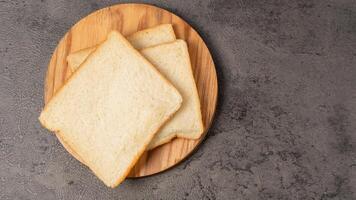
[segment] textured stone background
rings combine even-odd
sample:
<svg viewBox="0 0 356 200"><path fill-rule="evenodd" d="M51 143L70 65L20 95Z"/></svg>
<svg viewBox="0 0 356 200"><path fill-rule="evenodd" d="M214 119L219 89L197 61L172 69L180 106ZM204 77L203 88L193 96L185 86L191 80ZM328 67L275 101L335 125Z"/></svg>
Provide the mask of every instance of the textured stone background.
<svg viewBox="0 0 356 200"><path fill-rule="evenodd" d="M317 199L323 200L356 199L356 1L346 0L288 0L190 1L150 1L149 3L168 9L183 17L200 32L212 51L218 73L220 88L218 111L212 128L207 138L196 153L182 164L164 173L144 179L127 180L117 189L108 189L84 167L67 153L52 134L40 126L37 118L43 105L43 80L51 54L61 37L75 22L93 11L120 2L108 1L34 1L2 1L0 6L0 199L252 199Z"/></svg>

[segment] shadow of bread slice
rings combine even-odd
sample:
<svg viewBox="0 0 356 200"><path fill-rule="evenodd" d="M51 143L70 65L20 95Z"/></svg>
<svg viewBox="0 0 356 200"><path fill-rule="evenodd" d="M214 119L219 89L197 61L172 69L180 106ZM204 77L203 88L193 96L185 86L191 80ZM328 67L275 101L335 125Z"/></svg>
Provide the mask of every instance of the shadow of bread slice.
<svg viewBox="0 0 356 200"><path fill-rule="evenodd" d="M46 105L39 118L42 125L52 131L58 132L64 140L83 160L88 167L109 187L114 187L123 181L158 130L181 106L182 98L179 93L139 52L135 50L121 34L114 31L109 34L107 40L100 45L84 62L78 70L70 77L68 81Z"/></svg>

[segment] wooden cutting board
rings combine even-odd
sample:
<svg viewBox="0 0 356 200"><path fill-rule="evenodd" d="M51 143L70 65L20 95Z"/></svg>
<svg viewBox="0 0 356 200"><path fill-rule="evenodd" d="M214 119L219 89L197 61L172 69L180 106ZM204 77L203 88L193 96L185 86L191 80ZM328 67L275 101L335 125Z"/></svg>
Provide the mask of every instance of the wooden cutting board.
<svg viewBox="0 0 356 200"><path fill-rule="evenodd" d="M177 38L183 39L187 42L194 75L197 86L201 104L202 114L205 130L204 136L197 140L192 140L177 138L166 144L160 146L143 154L133 169L131 170L130 177L139 177L151 175L165 170L174 166L188 156L194 151L205 136L212 122L216 107L218 92L218 85L215 67L210 53L205 43L195 30L187 23L183 19L168 11L154 6L143 4L119 4L96 11L82 19L69 30L60 41L54 52L50 61L46 75L44 93L45 103L47 103L56 92L65 82L71 73L67 66L66 58L69 53L82 49L96 45L105 40L108 33L112 30L116 30L120 32L124 35L128 35L137 31L165 23L172 23ZM75 154L67 145L60 140L64 146L70 153Z"/></svg>

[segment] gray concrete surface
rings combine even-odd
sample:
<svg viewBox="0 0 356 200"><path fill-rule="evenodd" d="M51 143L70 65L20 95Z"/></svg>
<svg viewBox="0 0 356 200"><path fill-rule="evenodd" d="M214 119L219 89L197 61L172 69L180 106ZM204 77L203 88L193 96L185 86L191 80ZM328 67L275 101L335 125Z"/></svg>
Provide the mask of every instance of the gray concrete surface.
<svg viewBox="0 0 356 200"><path fill-rule="evenodd" d="M220 90L218 110L213 126L207 138L196 153L180 165L164 173L143 179L127 180L117 189L108 189L84 167L67 153L52 134L40 126L37 118L43 105L43 82L47 66L52 52L61 37L76 21L93 11L120 2L108 1L64 1L34 0L30 1L0 1L0 195L0 199L211 199L286 199L327 200L356 199L356 1L346 0L309 0L283 1L279 0L199 1L150 1L149 3L168 9L183 17L202 34L213 54L218 73Z"/></svg>

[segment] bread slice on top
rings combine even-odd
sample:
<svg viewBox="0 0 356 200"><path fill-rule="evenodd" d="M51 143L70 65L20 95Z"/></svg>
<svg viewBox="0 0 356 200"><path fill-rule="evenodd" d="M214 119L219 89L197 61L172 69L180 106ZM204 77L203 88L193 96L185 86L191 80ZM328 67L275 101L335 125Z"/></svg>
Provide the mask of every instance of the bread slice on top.
<svg viewBox="0 0 356 200"><path fill-rule="evenodd" d="M62 139L80 156L88 167L109 187L114 187L122 182L159 129L181 106L182 98L178 91L139 53L131 45L120 33L113 31L108 36L107 40L100 45L84 62L78 70L72 75L68 81L46 105L39 118L40 122L47 128L60 134Z"/></svg>
<svg viewBox="0 0 356 200"><path fill-rule="evenodd" d="M184 100L181 108L162 128L150 143L148 150L152 149L158 146L168 142L176 136L191 139L198 139L203 134L204 130L201 113L199 97L193 75L188 50L186 43L182 40L176 40L175 42L167 43L147 48L140 51L143 56L147 59L176 87L183 97ZM75 155L75 151L71 153L80 161L82 159Z"/></svg>
<svg viewBox="0 0 356 200"><path fill-rule="evenodd" d="M172 24L162 24L150 28L139 31L128 36L127 39L131 44L134 48L139 49L145 48L161 44L175 41L176 37L173 29ZM77 51L70 54L67 57L68 66L72 73L79 68L80 64L82 64L87 57L95 50L97 46L94 46ZM85 164L83 160L63 139L60 134L57 134L57 137L62 144L69 153L79 161Z"/></svg>
<svg viewBox="0 0 356 200"><path fill-rule="evenodd" d="M172 25L173 24L163 24L157 26L139 31L128 36L127 39L135 49L141 49L169 42L173 42L176 38ZM89 55L89 54L93 52L97 46L94 46L77 51L72 53L67 56L67 60L69 69L73 72L77 69L80 65Z"/></svg>
<svg viewBox="0 0 356 200"><path fill-rule="evenodd" d="M160 45L144 49L139 52L147 59L176 87L183 97L183 102L181 107L177 113L165 124L155 136L148 147L148 150L152 149L160 145L168 142L176 136L191 139L198 139L204 131L201 113L199 97L197 91L192 71L188 52L186 43L182 40L177 40L174 42ZM85 164L83 160L71 148L61 137L59 134L58 138L65 147L76 159Z"/></svg>

